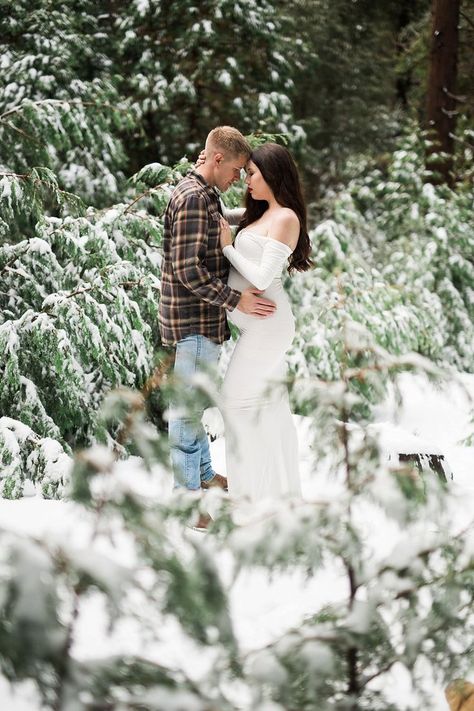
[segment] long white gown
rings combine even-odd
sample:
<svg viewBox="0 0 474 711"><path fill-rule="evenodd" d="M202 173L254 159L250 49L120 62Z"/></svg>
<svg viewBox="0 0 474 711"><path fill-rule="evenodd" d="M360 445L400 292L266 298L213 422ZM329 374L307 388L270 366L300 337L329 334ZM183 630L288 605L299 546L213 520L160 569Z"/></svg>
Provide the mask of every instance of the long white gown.
<svg viewBox="0 0 474 711"><path fill-rule="evenodd" d="M263 319L247 315L236 309L228 314L228 319L238 327L240 334L223 382L223 410L226 422L226 463L230 497L237 501L246 499L254 503L266 498L296 497L302 495L298 467L298 447L296 430L290 410L286 382L287 369L285 354L292 342L295 331L294 319L288 298L282 285L282 272L292 251L287 245L259 234L249 227L239 232L233 247L226 247L223 252L232 264L228 282L231 287L241 291L251 285L265 290L263 295L276 303L277 308L274 314Z"/></svg>

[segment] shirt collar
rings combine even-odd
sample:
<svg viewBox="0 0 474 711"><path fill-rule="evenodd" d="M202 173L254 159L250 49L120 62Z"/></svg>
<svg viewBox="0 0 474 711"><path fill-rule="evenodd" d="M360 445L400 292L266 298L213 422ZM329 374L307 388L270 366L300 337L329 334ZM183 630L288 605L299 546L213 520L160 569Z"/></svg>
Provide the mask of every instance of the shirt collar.
<svg viewBox="0 0 474 711"><path fill-rule="evenodd" d="M218 200L220 199L219 193L215 187L211 187L202 176L193 169L187 174L197 181L206 191L209 195Z"/></svg>

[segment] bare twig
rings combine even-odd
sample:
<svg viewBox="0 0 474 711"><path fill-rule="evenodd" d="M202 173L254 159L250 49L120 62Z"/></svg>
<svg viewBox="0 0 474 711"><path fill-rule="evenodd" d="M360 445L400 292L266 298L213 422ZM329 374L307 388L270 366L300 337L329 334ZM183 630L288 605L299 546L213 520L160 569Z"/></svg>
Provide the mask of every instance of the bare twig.
<svg viewBox="0 0 474 711"><path fill-rule="evenodd" d="M468 16L461 10L460 9L460 14L468 23L473 29L474 27L474 23L469 16Z"/></svg>
<svg viewBox="0 0 474 711"><path fill-rule="evenodd" d="M26 179L31 175L29 174L20 174L12 172L0 172L0 177L13 177L17 178Z"/></svg>
<svg viewBox="0 0 474 711"><path fill-rule="evenodd" d="M137 202L145 197L149 196L155 190L156 190L164 184L165 183L160 183L150 188L143 193L137 196L125 209L123 213L124 214L125 214L131 210L131 209Z"/></svg>
<svg viewBox="0 0 474 711"><path fill-rule="evenodd" d="M369 676L362 679L361 686L364 687L370 683L373 680L386 673L391 669L394 664L398 662L398 659L394 659L376 672Z"/></svg>
<svg viewBox="0 0 474 711"><path fill-rule="evenodd" d="M9 269L13 263L14 264L17 259L27 252L29 248L29 245L23 249L20 253L15 255L4 265L0 271L0 274L4 272L5 271L9 270Z"/></svg>
<svg viewBox="0 0 474 711"><path fill-rule="evenodd" d="M0 123L4 124L8 127L17 132L21 135L34 142L38 144L39 145L45 145L39 141L36 137L29 134L27 132L11 123L11 122L0 119Z"/></svg>

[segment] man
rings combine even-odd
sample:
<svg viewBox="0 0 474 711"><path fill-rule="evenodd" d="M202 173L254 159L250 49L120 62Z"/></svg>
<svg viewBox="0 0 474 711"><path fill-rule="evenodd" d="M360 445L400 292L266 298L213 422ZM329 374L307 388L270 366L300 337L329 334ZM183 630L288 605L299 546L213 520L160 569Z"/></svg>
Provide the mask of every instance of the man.
<svg viewBox="0 0 474 711"><path fill-rule="evenodd" d="M182 179L173 192L165 214L164 229L161 297L159 307L159 321L162 344L176 347L174 374L183 381L189 381L196 372L216 368L221 344L231 336L224 311L236 309L262 318L271 315L275 308L273 303L260 296L261 292L252 287L240 293L227 285L228 264L221 251L219 241L221 206L216 188L223 193L237 180L250 155L250 147L241 133L232 127L222 126L212 130L207 138L205 148L205 162ZM227 489L227 479L213 471L208 440L201 421L203 412L197 405L195 411L184 416L171 413L169 424L171 455L175 484L193 491L215 485ZM206 528L210 518L202 515L199 525Z"/></svg>

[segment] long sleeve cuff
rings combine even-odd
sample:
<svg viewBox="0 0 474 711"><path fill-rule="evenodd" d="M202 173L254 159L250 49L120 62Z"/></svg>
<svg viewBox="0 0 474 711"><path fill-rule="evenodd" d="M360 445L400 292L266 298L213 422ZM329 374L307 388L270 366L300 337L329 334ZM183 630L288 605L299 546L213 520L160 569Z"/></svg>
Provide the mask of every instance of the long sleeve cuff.
<svg viewBox="0 0 474 711"><path fill-rule="evenodd" d="M241 296L241 292L234 290L229 287L229 296L224 306L227 310L232 311L236 308L240 300Z"/></svg>

